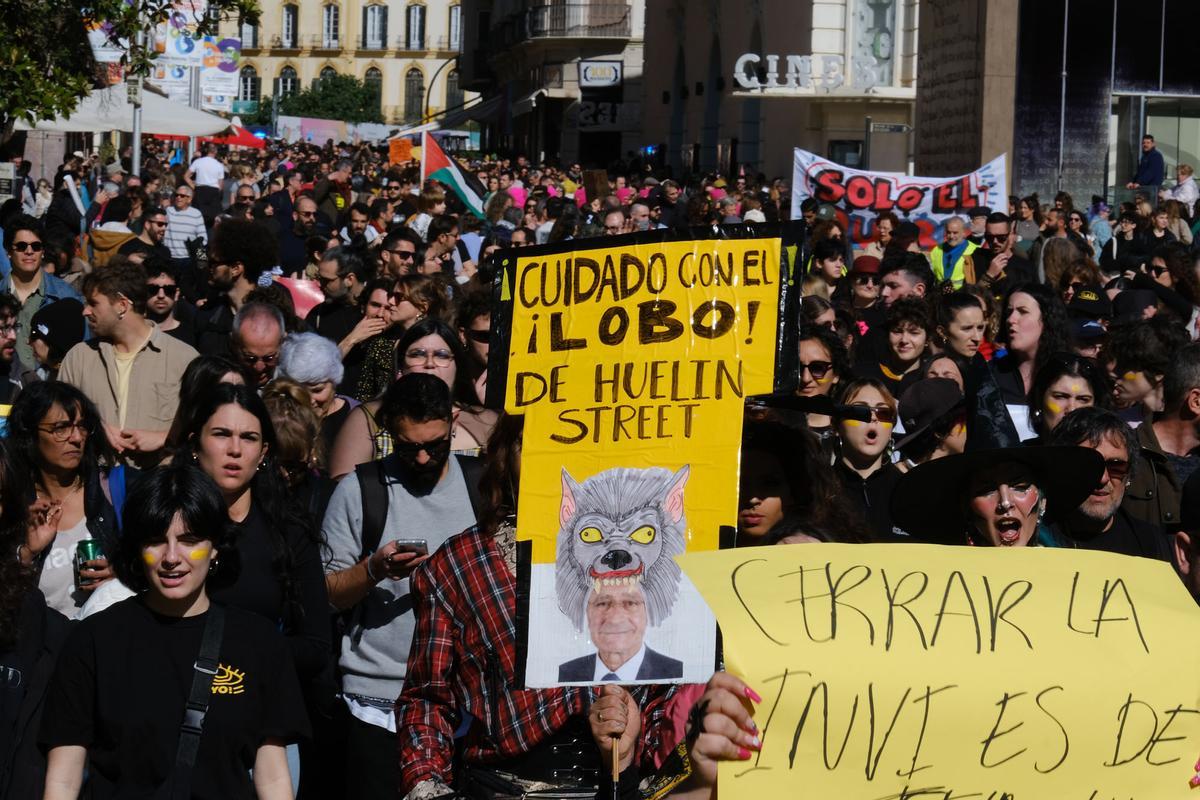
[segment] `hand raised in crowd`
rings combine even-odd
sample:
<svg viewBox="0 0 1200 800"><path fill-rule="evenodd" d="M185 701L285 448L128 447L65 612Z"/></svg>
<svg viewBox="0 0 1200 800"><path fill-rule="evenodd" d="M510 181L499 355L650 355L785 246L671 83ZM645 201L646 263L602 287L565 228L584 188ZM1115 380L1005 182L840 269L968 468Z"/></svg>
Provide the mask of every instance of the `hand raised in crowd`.
<svg viewBox="0 0 1200 800"><path fill-rule="evenodd" d="M693 776L685 785L688 790L716 786L718 761L746 761L753 757L753 752L762 749L758 729L751 715L752 703L760 703L761 699L757 693L738 678L726 672L716 672L708 683L705 692L693 707L688 720L689 755L694 769Z"/></svg>
<svg viewBox="0 0 1200 800"><path fill-rule="evenodd" d="M998 278L1004 271L1012 256L1012 250L995 254L987 268L987 276L994 278Z"/></svg>
<svg viewBox="0 0 1200 800"><path fill-rule="evenodd" d="M601 753L604 765L611 765L614 741L618 744L619 768L623 771L631 764L641 727L639 708L630 693L617 684L607 684L601 688L600 696L589 709L588 720L594 740Z"/></svg>
<svg viewBox="0 0 1200 800"><path fill-rule="evenodd" d="M397 541L393 540L380 547L368 560L368 569L370 576L378 582L385 578L395 581L408 577L416 567L428 559L430 555L400 549Z"/></svg>
<svg viewBox="0 0 1200 800"><path fill-rule="evenodd" d="M63 510L61 503L51 501L45 498L40 498L28 506L28 519L24 546L19 553L22 563L27 566L31 565L38 555L51 545L57 533L57 526Z"/></svg>
<svg viewBox="0 0 1200 800"><path fill-rule="evenodd" d="M356 345L383 332L387 325L387 321L379 317L363 317L339 344L339 348L344 355L350 351Z"/></svg>
<svg viewBox="0 0 1200 800"><path fill-rule="evenodd" d="M162 450L166 443L167 431L125 430L121 430L118 434L122 446L121 451L129 450L141 453L152 453Z"/></svg>

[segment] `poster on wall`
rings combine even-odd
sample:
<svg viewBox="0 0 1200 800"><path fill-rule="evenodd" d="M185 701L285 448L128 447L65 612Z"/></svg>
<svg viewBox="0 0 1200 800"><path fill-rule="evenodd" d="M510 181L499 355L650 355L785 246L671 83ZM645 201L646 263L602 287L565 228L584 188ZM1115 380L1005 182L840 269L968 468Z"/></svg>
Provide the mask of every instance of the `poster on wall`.
<svg viewBox="0 0 1200 800"><path fill-rule="evenodd" d="M201 48L202 56L200 78L201 92L210 95L237 95L239 91L239 74L241 51L241 40L236 38L204 37Z"/></svg>
<svg viewBox="0 0 1200 800"><path fill-rule="evenodd" d="M498 328L505 331L491 381L501 388L505 410L525 417L517 522L517 539L528 544L521 570L528 586L526 661L525 685L532 687L604 683L704 682L713 673L716 629L709 609L673 559L683 552L716 549L721 527L736 525L741 424L745 397L773 391L779 329L781 240L778 235L750 232L732 239L679 239L658 232L532 248L501 257Z"/></svg>
<svg viewBox="0 0 1200 800"><path fill-rule="evenodd" d="M794 151L792 217L799 220L801 202L810 197L833 206L845 234L857 244L866 244L875 237L875 221L880 212L891 211L902 221L911 221L921 229L921 249L929 250L941 242L944 225L952 216L966 216L975 208L985 207L995 210L1007 210L1006 156L1002 155L971 173L954 177L932 178L860 170L845 166L797 147Z"/></svg>
<svg viewBox="0 0 1200 800"><path fill-rule="evenodd" d="M155 27L153 34L153 43L157 58L161 63L200 67L203 59L203 43L197 36L197 29L207 12L207 0L174 0L170 6L167 19Z"/></svg>

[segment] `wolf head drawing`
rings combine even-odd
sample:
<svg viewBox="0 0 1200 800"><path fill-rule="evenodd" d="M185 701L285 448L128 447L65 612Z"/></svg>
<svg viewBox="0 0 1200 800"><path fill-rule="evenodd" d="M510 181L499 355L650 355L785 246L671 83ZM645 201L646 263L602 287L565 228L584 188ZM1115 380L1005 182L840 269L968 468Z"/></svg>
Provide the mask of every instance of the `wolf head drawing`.
<svg viewBox="0 0 1200 800"><path fill-rule="evenodd" d="M656 626L669 616L677 595L680 570L673 557L685 551L684 487L690 471L687 465L675 472L659 467L641 469L620 467L608 469L578 483L563 469L559 532L557 540L556 589L559 607L580 632L585 629L588 592L606 585L639 585L643 590L650 625Z"/></svg>

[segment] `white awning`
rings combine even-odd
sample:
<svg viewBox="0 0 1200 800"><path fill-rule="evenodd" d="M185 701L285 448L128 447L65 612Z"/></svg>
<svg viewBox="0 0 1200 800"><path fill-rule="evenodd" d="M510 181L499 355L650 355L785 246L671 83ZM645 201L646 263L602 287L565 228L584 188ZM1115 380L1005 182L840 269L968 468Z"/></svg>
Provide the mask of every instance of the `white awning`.
<svg viewBox="0 0 1200 800"><path fill-rule="evenodd" d="M57 132L90 132L115 131L132 132L133 106L128 100L126 84L118 85L94 91L80 101L75 111L67 117L41 120L32 126L22 120L17 121L15 129ZM184 136L206 136L218 134L229 128L230 122L223 118L168 99L148 88L142 91L142 133Z"/></svg>

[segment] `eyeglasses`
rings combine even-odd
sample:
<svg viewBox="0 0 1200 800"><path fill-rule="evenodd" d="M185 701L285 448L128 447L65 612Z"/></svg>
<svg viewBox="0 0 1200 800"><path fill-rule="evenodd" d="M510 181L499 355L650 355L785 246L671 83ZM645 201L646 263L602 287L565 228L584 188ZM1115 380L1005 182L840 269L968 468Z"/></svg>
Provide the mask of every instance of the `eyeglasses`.
<svg viewBox="0 0 1200 800"><path fill-rule="evenodd" d="M878 277L874 274L857 274L854 279L856 284L861 285L871 284L872 285L879 285Z"/></svg>
<svg viewBox="0 0 1200 800"><path fill-rule="evenodd" d="M832 367L831 362L825 361L815 361L806 363L801 362L798 366L798 373L801 377L806 370L815 380L819 380L823 379Z"/></svg>
<svg viewBox="0 0 1200 800"><path fill-rule="evenodd" d="M178 192L173 194L173 198L186 198L190 199L192 195L184 193Z"/></svg>
<svg viewBox="0 0 1200 800"><path fill-rule="evenodd" d="M275 366L279 356L277 352L261 356L242 351L237 351L237 356L240 361L247 366L253 368L257 363L261 361L264 367L269 368Z"/></svg>
<svg viewBox="0 0 1200 800"><path fill-rule="evenodd" d="M253 195L239 195L235 198L239 201L251 202L255 199Z"/></svg>
<svg viewBox="0 0 1200 800"><path fill-rule="evenodd" d="M1164 265L1153 265L1148 268L1155 277L1159 277L1168 272L1168 268Z"/></svg>
<svg viewBox="0 0 1200 800"><path fill-rule="evenodd" d="M396 249L389 249L391 250L386 250L386 252L402 260L413 260L415 257L415 252Z"/></svg>
<svg viewBox="0 0 1200 800"><path fill-rule="evenodd" d="M152 291L151 297L161 294L169 298L175 298L179 289L178 285L162 285L150 284L148 288Z"/></svg>
<svg viewBox="0 0 1200 800"><path fill-rule="evenodd" d="M423 450L431 459L436 460L449 454L451 442L451 437L448 435L440 439L424 442L408 442L393 437L393 453L405 460L415 460Z"/></svg>
<svg viewBox="0 0 1200 800"><path fill-rule="evenodd" d="M465 331L466 337L475 342L482 343L488 343L490 340L490 330L483 330L467 329Z"/></svg>
<svg viewBox="0 0 1200 800"><path fill-rule="evenodd" d="M405 362L410 365L426 364L431 356L435 365L443 367L451 365L454 361L454 355L450 350L440 348L436 350L430 351L420 348L411 348L405 354Z"/></svg>
<svg viewBox="0 0 1200 800"><path fill-rule="evenodd" d="M298 217L305 218L315 218L317 212L313 211L305 212L297 211L296 213Z"/></svg>
<svg viewBox="0 0 1200 800"><path fill-rule="evenodd" d="M386 191L399 191L402 187L399 185L394 184L386 186Z"/></svg>
<svg viewBox="0 0 1200 800"><path fill-rule="evenodd" d="M43 243L39 241L34 241L32 242L14 242L12 245L13 250L20 253L30 251L35 253L43 251L44 247Z"/></svg>
<svg viewBox="0 0 1200 800"><path fill-rule="evenodd" d="M849 404L849 408L854 409L859 412L864 416L868 416L882 424L894 424L896 420L896 411L888 406L870 406L864 403Z"/></svg>
<svg viewBox="0 0 1200 800"><path fill-rule="evenodd" d="M1105 470L1111 479L1120 480L1125 478L1130 469L1130 464L1129 460L1119 459L1109 459L1105 461Z"/></svg>
<svg viewBox="0 0 1200 800"><path fill-rule="evenodd" d="M6 335L18 333L22 329L22 325L18 322L14 321L9 321L8 323L0 325L0 334Z"/></svg>
<svg viewBox="0 0 1200 800"><path fill-rule="evenodd" d="M61 422L50 425L37 425L38 429L49 434L53 441L61 443L69 440L73 432L78 431L83 438L89 434L85 424L81 419L73 422Z"/></svg>

